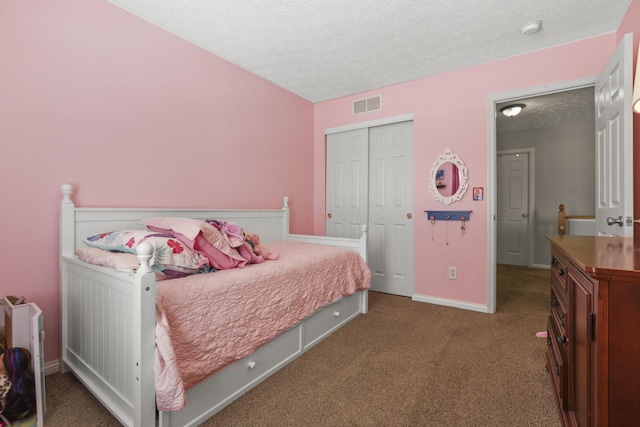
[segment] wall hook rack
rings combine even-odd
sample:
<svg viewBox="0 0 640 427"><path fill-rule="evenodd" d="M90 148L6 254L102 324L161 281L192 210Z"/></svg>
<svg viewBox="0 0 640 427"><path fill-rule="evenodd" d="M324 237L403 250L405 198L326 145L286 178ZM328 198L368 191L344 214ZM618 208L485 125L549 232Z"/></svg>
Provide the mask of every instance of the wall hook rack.
<svg viewBox="0 0 640 427"><path fill-rule="evenodd" d="M424 210L427 214L427 218L432 222L440 220L455 221L470 221L470 213L473 211L464 211L442 210Z"/></svg>

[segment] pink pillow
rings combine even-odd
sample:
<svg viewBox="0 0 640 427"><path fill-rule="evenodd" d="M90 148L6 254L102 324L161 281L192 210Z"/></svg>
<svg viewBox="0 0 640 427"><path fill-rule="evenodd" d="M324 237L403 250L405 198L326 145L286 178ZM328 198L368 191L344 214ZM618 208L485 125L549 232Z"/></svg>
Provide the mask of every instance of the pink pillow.
<svg viewBox="0 0 640 427"><path fill-rule="evenodd" d="M141 224L146 225L149 230L168 234L180 240L192 249L202 253L207 257L211 266L220 270L246 266L247 260L240 255L237 250L231 247L221 233L212 225L200 220L189 218L153 217L140 221Z"/></svg>
<svg viewBox="0 0 640 427"><path fill-rule="evenodd" d="M114 268L119 271L128 272L136 272L139 266L139 261L136 255L129 253L114 252L102 249L90 247L82 247L75 250L75 255L83 261L92 264L106 266Z"/></svg>

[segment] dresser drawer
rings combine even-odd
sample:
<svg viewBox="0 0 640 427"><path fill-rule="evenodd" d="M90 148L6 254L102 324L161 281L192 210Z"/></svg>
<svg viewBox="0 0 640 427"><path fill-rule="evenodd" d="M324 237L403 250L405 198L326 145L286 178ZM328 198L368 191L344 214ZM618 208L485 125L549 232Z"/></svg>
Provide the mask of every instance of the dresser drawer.
<svg viewBox="0 0 640 427"><path fill-rule="evenodd" d="M552 282L558 286L559 291L563 294L562 297L566 300L568 292L567 282L568 270L569 263L567 259L556 251L552 251L551 270L551 276Z"/></svg>
<svg viewBox="0 0 640 427"><path fill-rule="evenodd" d="M550 315L555 324L556 329L559 337L566 337L566 331L568 318L567 301L556 285L553 282L550 291ZM566 339L560 338L564 345L566 350Z"/></svg>
<svg viewBox="0 0 640 427"><path fill-rule="evenodd" d="M547 367L551 377L558 401L559 407L564 411L568 411L568 375L566 349L558 341L558 334L555 327L555 322L552 317L549 317L547 331L548 335L547 340Z"/></svg>

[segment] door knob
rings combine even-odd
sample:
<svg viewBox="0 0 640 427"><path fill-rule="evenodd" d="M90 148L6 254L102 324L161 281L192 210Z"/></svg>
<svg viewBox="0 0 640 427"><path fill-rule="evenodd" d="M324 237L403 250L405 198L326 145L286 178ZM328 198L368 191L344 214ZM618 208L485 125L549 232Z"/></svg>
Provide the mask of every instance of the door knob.
<svg viewBox="0 0 640 427"><path fill-rule="evenodd" d="M620 215L617 219L612 217L608 217L607 220L607 225L612 226L615 224L617 224L621 227L622 227L624 223L622 215L621 217Z"/></svg>
<svg viewBox="0 0 640 427"><path fill-rule="evenodd" d="M407 213L407 215L406 215L408 219L411 219L412 217L412 213Z"/></svg>
<svg viewBox="0 0 640 427"><path fill-rule="evenodd" d="M522 216L523 218L527 218L528 216L528 214L527 213L523 213Z"/></svg>
<svg viewBox="0 0 640 427"><path fill-rule="evenodd" d="M327 216L327 218L331 219L332 218L332 214L330 213L328 213Z"/></svg>

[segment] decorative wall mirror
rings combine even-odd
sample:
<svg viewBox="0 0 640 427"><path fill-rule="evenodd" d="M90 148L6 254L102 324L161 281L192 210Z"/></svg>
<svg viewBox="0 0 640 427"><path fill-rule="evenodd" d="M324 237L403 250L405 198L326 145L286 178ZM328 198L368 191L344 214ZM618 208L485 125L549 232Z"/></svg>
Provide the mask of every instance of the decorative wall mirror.
<svg viewBox="0 0 640 427"><path fill-rule="evenodd" d="M461 200L468 188L468 172L466 167L458 155L453 153L448 147L443 155L439 156L432 168L430 176L429 187L433 196L436 200L448 205L454 202Z"/></svg>

